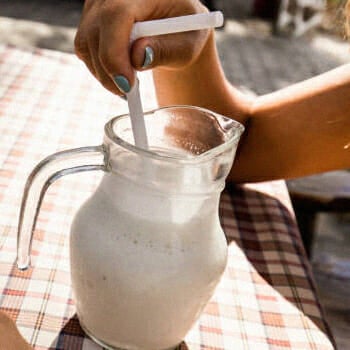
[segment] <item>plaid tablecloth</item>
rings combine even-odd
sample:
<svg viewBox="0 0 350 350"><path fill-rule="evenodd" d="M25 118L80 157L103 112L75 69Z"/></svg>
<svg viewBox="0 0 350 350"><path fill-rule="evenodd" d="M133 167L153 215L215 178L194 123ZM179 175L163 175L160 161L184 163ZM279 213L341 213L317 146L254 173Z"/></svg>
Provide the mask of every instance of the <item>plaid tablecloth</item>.
<svg viewBox="0 0 350 350"><path fill-rule="evenodd" d="M70 224L76 210L94 189L101 175L97 173L83 173L66 177L52 185L45 197L39 216L33 244L32 259L33 267L23 273L15 268L16 246L16 229L21 198L26 177L37 162L53 152L74 147L101 144L104 124L110 117L127 111L125 102L111 95L92 78L85 67L72 55L41 50L27 51L0 45L0 308L14 320L25 339L37 349L101 349L84 335L77 319L71 293L68 250ZM222 196L220 211L222 224L229 244L229 262L223 278L214 296L197 323L188 334L182 348L191 350L208 349L214 350L265 349L334 349L316 296L311 270L303 249L284 181L240 186L229 185ZM144 101L147 108L155 107L150 75L141 77Z"/></svg>

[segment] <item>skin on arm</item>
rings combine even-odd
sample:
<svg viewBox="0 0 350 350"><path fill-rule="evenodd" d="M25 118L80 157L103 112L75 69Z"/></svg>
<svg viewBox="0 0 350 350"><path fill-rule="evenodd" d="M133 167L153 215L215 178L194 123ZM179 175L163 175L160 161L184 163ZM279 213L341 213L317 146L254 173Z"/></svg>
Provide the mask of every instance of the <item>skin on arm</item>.
<svg viewBox="0 0 350 350"><path fill-rule="evenodd" d="M0 350L32 350L32 348L23 338L20 334L15 324L4 312L0 312Z"/></svg>
<svg viewBox="0 0 350 350"><path fill-rule="evenodd" d="M252 103L246 134L242 141L237 157L237 161L232 169L230 177L233 181L257 181L294 178L332 170L350 168L350 63L321 75L264 96L259 97Z"/></svg>

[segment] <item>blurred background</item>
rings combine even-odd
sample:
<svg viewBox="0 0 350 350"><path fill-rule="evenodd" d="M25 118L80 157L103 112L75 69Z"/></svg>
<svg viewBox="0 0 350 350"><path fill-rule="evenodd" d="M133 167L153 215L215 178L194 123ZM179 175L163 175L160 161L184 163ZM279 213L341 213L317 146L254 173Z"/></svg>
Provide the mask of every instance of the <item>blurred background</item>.
<svg viewBox="0 0 350 350"><path fill-rule="evenodd" d="M225 18L225 26L217 31L217 45L226 75L231 82L247 93L258 95L267 93L332 69L350 61L350 39L346 39L344 26L343 0L213 0L203 2L212 10L217 9L223 11ZM300 205L299 224L306 219L306 225L300 227L307 241L309 254L322 304L339 349L345 350L350 348L350 177L350 172L345 172L322 176L315 179L299 179L288 183L294 205ZM83 1L77 0L0 0L0 43L32 50L36 47L73 53L73 40L82 10Z"/></svg>

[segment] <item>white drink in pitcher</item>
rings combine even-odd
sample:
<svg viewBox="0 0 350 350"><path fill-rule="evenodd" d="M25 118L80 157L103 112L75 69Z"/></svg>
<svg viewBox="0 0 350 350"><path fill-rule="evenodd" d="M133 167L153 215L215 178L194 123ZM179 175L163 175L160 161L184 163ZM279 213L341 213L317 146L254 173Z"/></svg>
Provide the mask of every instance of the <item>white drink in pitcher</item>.
<svg viewBox="0 0 350 350"><path fill-rule="evenodd" d="M226 240L218 222L217 207L218 195L199 201L188 198L179 206L177 197L153 192L122 178L116 179L116 175L106 175L94 196L85 204L77 215L72 228L71 237L71 260L72 282L76 300L79 319L86 332L97 336L104 343L120 348L133 349L165 349L179 344L193 324L212 295L226 265L227 249Z"/></svg>

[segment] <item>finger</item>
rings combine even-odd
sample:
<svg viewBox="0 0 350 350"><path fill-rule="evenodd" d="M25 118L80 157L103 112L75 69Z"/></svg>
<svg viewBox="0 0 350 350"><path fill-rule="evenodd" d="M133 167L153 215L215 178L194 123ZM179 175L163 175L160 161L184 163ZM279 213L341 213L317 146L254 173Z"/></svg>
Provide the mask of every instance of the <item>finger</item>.
<svg viewBox="0 0 350 350"><path fill-rule="evenodd" d="M89 40L89 45L88 43L89 51L89 55L92 68L95 76L102 85L111 92L120 96L124 95L117 87L104 68L101 63L99 56L99 35L97 32L95 38L91 36Z"/></svg>
<svg viewBox="0 0 350 350"><path fill-rule="evenodd" d="M115 94L121 95L121 93L110 78L106 73L100 63L98 58L99 36L98 29L94 31L90 31L91 34L87 37L90 39L86 39L81 33L77 32L74 43L75 47L76 54L85 64L89 70L99 81L103 86Z"/></svg>
<svg viewBox="0 0 350 350"><path fill-rule="evenodd" d="M96 54L96 52L94 48L93 50L91 50L92 63L93 69L95 73L94 75L102 85L103 86L114 94L121 96L125 95L118 88L102 66L98 57Z"/></svg>
<svg viewBox="0 0 350 350"><path fill-rule="evenodd" d="M87 6L88 2L86 2L84 8L86 10L83 15L74 42L76 54L86 65L93 75L99 80L102 85L115 94L122 95L124 94L123 90L118 89L113 79L116 74L110 74L109 69L113 71L109 66L113 67L114 57L111 57L105 48L108 42L119 42L119 36L115 39L105 30L101 36L100 31L110 25L119 25L123 27L119 22L117 16L113 14L116 9L103 7L104 3L97 4L96 2L91 2L89 7ZM103 38L101 46L100 42L100 38ZM105 4L114 3L105 1ZM117 62L115 65L120 66ZM114 17L109 19L110 16ZM111 43L108 44L112 47ZM116 30L114 32L118 33Z"/></svg>
<svg viewBox="0 0 350 350"><path fill-rule="evenodd" d="M170 68L178 68L185 67L193 63L199 56L209 36L209 30L200 30L202 31L197 31L152 37L139 39L133 45L131 51L131 61L134 68L138 70L143 70L163 66L167 66Z"/></svg>
<svg viewBox="0 0 350 350"><path fill-rule="evenodd" d="M74 40L74 47L75 53L79 59L83 61L94 76L96 76L96 73L93 67L87 38L91 35L94 36L93 32L96 31L98 32L98 28L94 23L94 18L96 15L96 10L92 7L95 3L91 0L86 0L84 3L84 8L76 34Z"/></svg>
<svg viewBox="0 0 350 350"><path fill-rule="evenodd" d="M116 8L107 7L101 11L100 18L100 32L98 54L98 59L106 74L116 85L123 94L129 93L135 81L135 74L130 59L130 34L134 20L132 15L128 13L129 9L119 4L112 3ZM102 25L102 23L108 23L108 25Z"/></svg>

